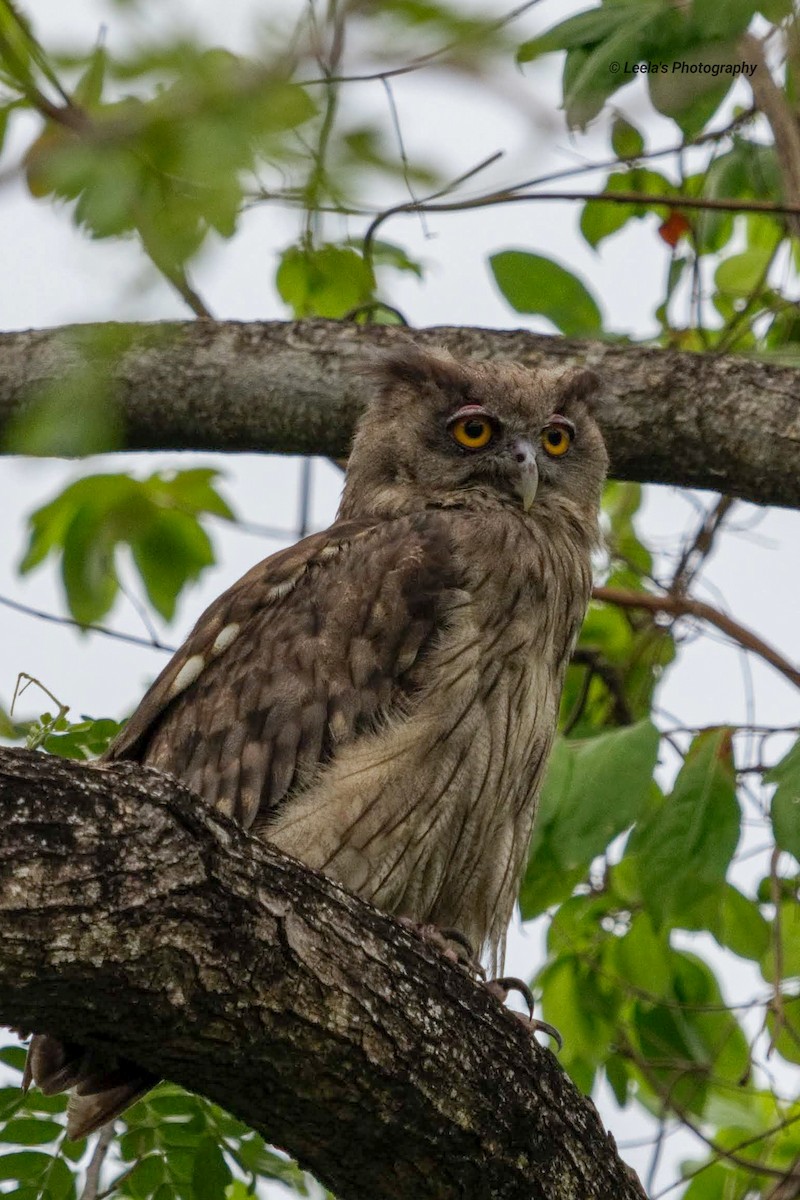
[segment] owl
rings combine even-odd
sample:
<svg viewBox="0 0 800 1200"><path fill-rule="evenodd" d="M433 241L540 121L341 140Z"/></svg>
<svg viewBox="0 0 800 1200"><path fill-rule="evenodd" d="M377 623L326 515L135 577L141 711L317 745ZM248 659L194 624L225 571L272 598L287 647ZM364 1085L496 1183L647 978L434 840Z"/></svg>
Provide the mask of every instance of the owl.
<svg viewBox="0 0 800 1200"><path fill-rule="evenodd" d="M357 427L339 512L332 527L262 561L210 605L105 755L105 761L134 760L169 773L242 826L384 910L416 924L456 930L497 967L520 883L544 770L555 732L563 678L590 597L592 552L598 541L598 507L608 459L592 408L598 380L585 369L556 374L510 364L464 361L406 344L368 368L374 395ZM38 1034L32 1041L25 1077L49 1092L73 1087L68 1128L81 1137L119 1113L157 1080L130 1063L104 1061L97 1053Z"/></svg>

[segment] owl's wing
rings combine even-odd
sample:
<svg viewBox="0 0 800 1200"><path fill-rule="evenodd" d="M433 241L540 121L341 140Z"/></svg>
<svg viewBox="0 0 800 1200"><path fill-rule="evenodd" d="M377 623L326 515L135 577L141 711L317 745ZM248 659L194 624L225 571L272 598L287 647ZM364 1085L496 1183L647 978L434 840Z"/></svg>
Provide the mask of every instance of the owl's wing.
<svg viewBox="0 0 800 1200"><path fill-rule="evenodd" d="M426 652L443 626L459 583L444 514L429 511L378 523L359 521L340 522L259 563L206 610L187 640L150 689L104 759L134 759L167 771L247 827L261 820L291 792L301 790L340 747L407 706L423 675Z"/></svg>

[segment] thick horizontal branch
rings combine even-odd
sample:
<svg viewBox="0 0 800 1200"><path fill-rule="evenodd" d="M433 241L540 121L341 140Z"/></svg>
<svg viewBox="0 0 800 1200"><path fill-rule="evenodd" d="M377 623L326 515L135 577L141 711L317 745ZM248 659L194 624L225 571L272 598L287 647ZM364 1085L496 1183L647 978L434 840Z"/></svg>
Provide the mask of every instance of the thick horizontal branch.
<svg viewBox="0 0 800 1200"><path fill-rule="evenodd" d="M132 1061L214 1099L292 1154L344 1200L373 1200L377 1196L489 1200L644 1199L638 1182L620 1159L591 1102L579 1094L549 1052L484 988L392 919L241 831L167 776L129 765L97 769L30 752L0 749L0 1021L96 1045L112 1045Z"/></svg>
<svg viewBox="0 0 800 1200"><path fill-rule="evenodd" d="M749 359L563 339L524 332L438 327L410 332L421 345L447 345L456 355L513 359L532 365L561 368L578 363L593 366L607 381L607 398L600 415L611 456L613 474L618 478L712 489L764 504L800 506L800 402L800 371ZM129 345L116 370L126 449L265 451L343 456L364 397L363 386L350 368L372 348L385 347L410 334L396 327L308 321L240 324L232 322L117 327ZM0 437L42 384L61 379L81 359L81 346L91 346L92 326L0 334Z"/></svg>

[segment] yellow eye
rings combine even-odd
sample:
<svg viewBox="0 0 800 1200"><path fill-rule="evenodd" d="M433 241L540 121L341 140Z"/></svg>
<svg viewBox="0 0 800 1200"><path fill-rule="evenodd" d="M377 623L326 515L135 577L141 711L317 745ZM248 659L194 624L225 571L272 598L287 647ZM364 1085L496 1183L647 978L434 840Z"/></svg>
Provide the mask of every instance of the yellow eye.
<svg viewBox="0 0 800 1200"><path fill-rule="evenodd" d="M541 437L541 443L547 454L553 457L559 457L563 455L569 450L572 440L572 433L565 426L553 424L546 427L543 431Z"/></svg>
<svg viewBox="0 0 800 1200"><path fill-rule="evenodd" d="M485 447L492 439L494 435L494 428L486 417L479 415L461 417L450 428L451 435L458 444L465 448L475 450Z"/></svg>

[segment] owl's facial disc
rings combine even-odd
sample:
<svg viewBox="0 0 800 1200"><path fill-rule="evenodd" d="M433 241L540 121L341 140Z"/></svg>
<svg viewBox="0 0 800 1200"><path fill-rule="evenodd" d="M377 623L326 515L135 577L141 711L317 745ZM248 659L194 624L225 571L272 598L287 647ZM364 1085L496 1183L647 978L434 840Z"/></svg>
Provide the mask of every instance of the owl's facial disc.
<svg viewBox="0 0 800 1200"><path fill-rule="evenodd" d="M535 499L539 482L539 472L535 449L532 443L526 438L516 437L511 445L511 453L517 468L517 473L514 485L514 490L521 498L524 511L529 512Z"/></svg>

